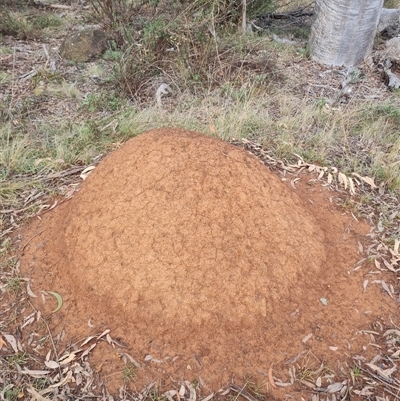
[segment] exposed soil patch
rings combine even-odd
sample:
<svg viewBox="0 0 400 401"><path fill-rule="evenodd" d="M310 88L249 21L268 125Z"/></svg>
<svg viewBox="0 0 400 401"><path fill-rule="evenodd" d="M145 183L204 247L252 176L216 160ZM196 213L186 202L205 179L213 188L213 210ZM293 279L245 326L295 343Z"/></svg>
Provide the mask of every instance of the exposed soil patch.
<svg viewBox="0 0 400 401"><path fill-rule="evenodd" d="M377 320L386 320L393 306L385 303L378 285L363 293L361 271L349 273L358 259L358 242L363 240L370 227L355 221L351 215L338 211L328 199L330 194L319 186L302 185L295 190L283 183L255 157L226 143L194 133L175 129L163 129L144 134L129 141L101 162L75 197L33 223L24 234L26 245L21 267L24 273L34 279L34 290L58 291L64 298L64 307L51 317L51 327L64 327L68 338L85 338L93 324L95 333L109 327L114 337L128 343L128 352L143 365L138 371L138 389L156 379L182 379L199 381L209 392L249 374L265 379L272 363L277 374L287 374L287 361L305 349L334 370L356 353L368 356L369 348L359 332ZM116 374L116 367L120 362L117 355L102 349L93 354L93 363L101 367L110 390L116 390L121 383L121 376ZM37 305L46 315L54 308L50 303L37 301ZM282 393L272 389L272 394L281 399Z"/></svg>

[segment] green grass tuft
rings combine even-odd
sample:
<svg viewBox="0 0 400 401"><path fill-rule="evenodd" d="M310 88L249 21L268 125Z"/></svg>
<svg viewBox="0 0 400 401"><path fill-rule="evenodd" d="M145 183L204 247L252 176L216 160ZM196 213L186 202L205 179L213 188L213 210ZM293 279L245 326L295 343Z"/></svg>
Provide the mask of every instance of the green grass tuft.
<svg viewBox="0 0 400 401"><path fill-rule="evenodd" d="M124 381L124 382L128 383L136 379L137 375L137 367L132 363L128 363L128 364L124 366L122 373L122 377Z"/></svg>

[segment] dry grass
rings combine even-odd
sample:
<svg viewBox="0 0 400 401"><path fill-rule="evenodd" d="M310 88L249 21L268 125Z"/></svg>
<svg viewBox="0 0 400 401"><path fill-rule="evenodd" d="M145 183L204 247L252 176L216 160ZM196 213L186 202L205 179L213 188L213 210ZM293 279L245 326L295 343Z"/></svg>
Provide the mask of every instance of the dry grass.
<svg viewBox="0 0 400 401"><path fill-rule="evenodd" d="M0 27L0 34L7 35L12 35L22 39L38 39L49 33L51 28L62 26L62 20L57 15L50 13L37 13L29 9L30 12L22 13L11 9L4 5L0 5L0 17L2 21L2 25Z"/></svg>

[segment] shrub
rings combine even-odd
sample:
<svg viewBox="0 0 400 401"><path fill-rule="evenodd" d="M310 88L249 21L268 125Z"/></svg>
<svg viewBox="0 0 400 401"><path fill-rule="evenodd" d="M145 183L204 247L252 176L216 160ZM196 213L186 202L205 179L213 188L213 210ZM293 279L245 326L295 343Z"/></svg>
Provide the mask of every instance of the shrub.
<svg viewBox="0 0 400 401"><path fill-rule="evenodd" d="M165 1L149 0L136 1L120 0L92 0L94 13L102 22L106 28L113 31L115 43L123 51L114 72L114 78L119 87L135 99L142 100L154 97L156 90L163 82L178 90L197 91L223 85L228 81L232 84L242 84L244 77L257 76L258 83L262 83L269 74L273 73L273 68L267 58L255 61L247 55L258 50L256 45L249 45L244 38L236 36L234 41L222 40L219 36L226 38L230 31L238 32L238 25L241 18L241 0L199 0L195 2L186 0ZM275 0L264 1L254 0L248 2L249 16L269 10L275 5Z"/></svg>

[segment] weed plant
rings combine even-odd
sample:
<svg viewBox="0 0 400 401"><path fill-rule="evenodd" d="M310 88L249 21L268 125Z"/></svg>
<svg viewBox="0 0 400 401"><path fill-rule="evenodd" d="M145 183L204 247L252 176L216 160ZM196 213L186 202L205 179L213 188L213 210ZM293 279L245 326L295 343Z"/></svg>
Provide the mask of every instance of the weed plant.
<svg viewBox="0 0 400 401"><path fill-rule="evenodd" d="M137 367L132 363L128 363L130 364L125 365L123 369L122 376L125 383L128 383L134 380L137 376Z"/></svg>
<svg viewBox="0 0 400 401"><path fill-rule="evenodd" d="M230 1L200 0L195 2L183 1L177 2L153 1L140 1L128 2L124 0L92 0L94 12L106 28L114 32L115 42L122 56L117 53L116 57L119 61L114 72L115 83L131 98L141 101L154 97L157 89L162 83L166 83L177 92L189 90L193 93L200 93L228 83L239 86L245 81L257 78L260 84L274 74L274 67L267 57L254 61L251 55L259 50L254 43L250 43L244 38L237 42L223 40L227 33L238 29L238 24L241 17L241 1ZM272 9L276 4L274 0L266 1L253 0L249 2L247 11L249 17ZM116 49L108 53L107 58L114 57Z"/></svg>

